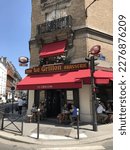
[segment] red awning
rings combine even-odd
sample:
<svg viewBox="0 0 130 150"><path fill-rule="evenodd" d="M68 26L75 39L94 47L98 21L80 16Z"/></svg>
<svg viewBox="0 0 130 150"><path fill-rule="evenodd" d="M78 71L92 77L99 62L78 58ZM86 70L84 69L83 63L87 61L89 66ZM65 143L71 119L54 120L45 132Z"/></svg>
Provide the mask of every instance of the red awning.
<svg viewBox="0 0 130 150"><path fill-rule="evenodd" d="M44 58L46 57L59 55L63 54L65 49L66 44L66 40L65 40L63 41L62 41L51 43L44 45L40 52L39 57Z"/></svg>
<svg viewBox="0 0 130 150"><path fill-rule="evenodd" d="M47 74L35 75L30 75L26 77L21 81L18 83L17 88L18 90L27 89L33 90L36 89L57 89L74 88L81 88L82 86L81 82L80 81L80 80L75 78L75 73L77 72L67 72L62 73Z"/></svg>
<svg viewBox="0 0 130 150"><path fill-rule="evenodd" d="M97 78L109 78L110 80L113 79L113 72L100 70L96 70L98 71L95 71L94 76Z"/></svg>
<svg viewBox="0 0 130 150"><path fill-rule="evenodd" d="M110 80L106 78L102 79L98 78L96 80L95 78L95 83L98 84L109 84L109 82Z"/></svg>
<svg viewBox="0 0 130 150"><path fill-rule="evenodd" d="M54 73L48 74L30 75L29 75L23 79L23 80L19 82L17 86L17 90L27 90L44 89L62 89L77 88L81 88L82 86L82 81L86 80L90 82L90 69L83 69L85 70L81 70L70 72ZM94 75L94 76L96 80L94 81L98 84L108 84L110 79L112 78L112 72L96 71ZM88 83L87 81L86 83Z"/></svg>

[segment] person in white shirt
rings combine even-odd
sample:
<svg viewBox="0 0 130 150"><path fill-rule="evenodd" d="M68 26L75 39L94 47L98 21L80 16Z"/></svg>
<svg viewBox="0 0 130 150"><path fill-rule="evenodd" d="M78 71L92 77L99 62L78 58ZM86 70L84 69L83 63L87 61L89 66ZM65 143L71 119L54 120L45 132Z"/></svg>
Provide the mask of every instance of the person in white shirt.
<svg viewBox="0 0 130 150"><path fill-rule="evenodd" d="M104 104L101 102L99 102L99 104L97 108L97 116L101 118L102 118L102 123L106 123L107 119L108 119L108 115L106 114L105 113L106 110Z"/></svg>
<svg viewBox="0 0 130 150"><path fill-rule="evenodd" d="M18 99L18 114L20 114L21 116L22 113L23 101L19 96Z"/></svg>

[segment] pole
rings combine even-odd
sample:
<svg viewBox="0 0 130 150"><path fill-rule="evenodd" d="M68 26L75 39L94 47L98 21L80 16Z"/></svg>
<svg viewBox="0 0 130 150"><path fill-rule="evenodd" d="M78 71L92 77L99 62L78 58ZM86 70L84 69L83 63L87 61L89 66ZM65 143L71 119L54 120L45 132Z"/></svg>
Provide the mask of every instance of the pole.
<svg viewBox="0 0 130 150"><path fill-rule="evenodd" d="M22 118L21 129L21 135L23 135L23 116L22 114Z"/></svg>
<svg viewBox="0 0 130 150"><path fill-rule="evenodd" d="M14 103L13 105L14 99L14 90L12 90L12 115L13 113L13 108L14 106L13 107Z"/></svg>
<svg viewBox="0 0 130 150"><path fill-rule="evenodd" d="M91 56L90 64L91 70L91 83L92 97L92 105L93 119L93 131L97 131L97 120L96 107L95 108L96 104L95 106L96 102L96 97L94 89L95 87L94 75L95 67L94 60L94 56Z"/></svg>
<svg viewBox="0 0 130 150"><path fill-rule="evenodd" d="M79 108L77 108L77 139L79 139Z"/></svg>
<svg viewBox="0 0 130 150"><path fill-rule="evenodd" d="M6 114L2 113L2 119L1 130L3 130L4 126L4 119L5 115Z"/></svg>
<svg viewBox="0 0 130 150"><path fill-rule="evenodd" d="M40 116L40 109L38 109L37 114L38 112L37 117L38 117L37 120L37 139L39 139L39 128Z"/></svg>

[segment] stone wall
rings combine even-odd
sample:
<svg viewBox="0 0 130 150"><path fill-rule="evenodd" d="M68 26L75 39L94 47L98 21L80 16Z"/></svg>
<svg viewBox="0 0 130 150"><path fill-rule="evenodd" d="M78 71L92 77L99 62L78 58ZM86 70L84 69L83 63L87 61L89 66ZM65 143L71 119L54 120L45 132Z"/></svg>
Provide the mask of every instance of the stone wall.
<svg viewBox="0 0 130 150"><path fill-rule="evenodd" d="M87 13L86 24L87 26L100 31L107 33L112 35L113 33L113 0L98 0L100 1L96 1L87 9ZM93 0L85 0L85 7L87 8Z"/></svg>
<svg viewBox="0 0 130 150"><path fill-rule="evenodd" d="M93 0L67 0L61 3L60 0L57 1L59 3L55 6L56 0L50 0L53 1L52 5L48 5L48 7L43 8L43 5L41 5L40 0L32 0L32 26L31 39L35 39L35 38L37 31L36 26L39 24L45 23L46 18L46 14L51 12L57 9L63 9L66 11L66 15L71 15L72 17L72 29L74 32L74 35L73 48L68 50L68 56L70 56L72 60L80 58L85 57L87 56L87 52L93 45L100 44L102 48L102 53L106 56L107 60L111 61L112 63L112 39L106 39L100 38L100 34L104 33L112 36L112 31L113 33L112 26L112 19L113 9L112 5L113 1L111 0L104 0L96 1L89 7L88 6L93 2L91 1ZM31 46L30 44L31 64L32 66L39 63L39 56L38 58L40 48L39 47L35 45ZM92 37L91 33L88 33L87 28L94 29L95 31L93 32L102 32L95 38ZM84 30L78 33L79 32L76 31L84 29L82 28L86 28L86 30ZM87 12L86 10L85 9L88 7ZM87 17L86 15L86 11L87 13Z"/></svg>

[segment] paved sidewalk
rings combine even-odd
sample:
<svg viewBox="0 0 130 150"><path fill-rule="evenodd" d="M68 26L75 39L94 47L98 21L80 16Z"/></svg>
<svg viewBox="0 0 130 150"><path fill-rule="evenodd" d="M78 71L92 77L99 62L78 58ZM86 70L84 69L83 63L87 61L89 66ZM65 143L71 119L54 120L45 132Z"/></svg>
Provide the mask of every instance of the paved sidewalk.
<svg viewBox="0 0 130 150"><path fill-rule="evenodd" d="M45 145L43 146L64 145L74 145L95 143L101 141L114 138L113 137L113 124L110 124L98 125L98 131L92 131L92 125L87 124L85 125L80 125L79 130L79 139L77 139L77 131L76 126L62 126L56 125L46 122L40 124L39 133L39 139L37 139L37 124L35 123L24 123L23 128L23 136L19 135L18 133L10 132L5 130L5 131L0 130L0 137L6 139L19 142L34 144ZM15 124L19 127L21 126L20 122L15 122ZM4 123L6 124L10 123L8 121ZM10 127L11 128L15 128L14 126Z"/></svg>

